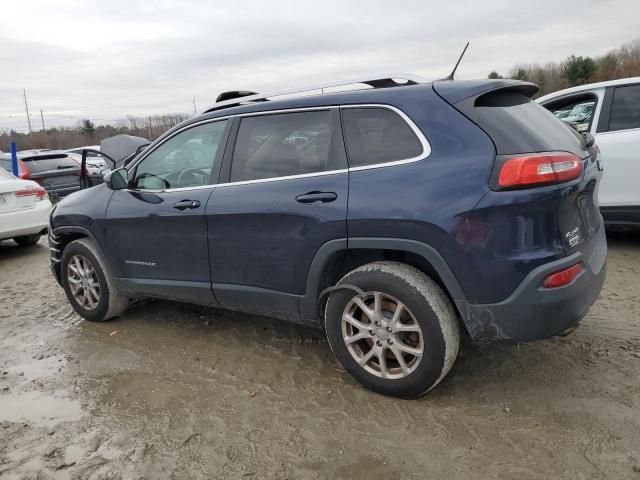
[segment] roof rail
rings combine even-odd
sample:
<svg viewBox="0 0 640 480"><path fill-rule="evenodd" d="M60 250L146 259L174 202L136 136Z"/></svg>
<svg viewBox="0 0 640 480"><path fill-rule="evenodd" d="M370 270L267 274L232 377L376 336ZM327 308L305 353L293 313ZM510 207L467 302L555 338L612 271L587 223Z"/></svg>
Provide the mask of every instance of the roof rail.
<svg viewBox="0 0 640 480"><path fill-rule="evenodd" d="M365 84L375 88L384 88L405 85L412 85L424 83L428 83L430 81L414 74L400 73L391 73L351 79L288 89L262 94L255 94L226 100L217 102L205 109L202 113L205 113L221 109L248 103L268 100L273 97L302 95L305 93L320 90L321 94L325 94L324 89L350 85L355 84ZM398 80L403 80L406 82L396 81Z"/></svg>

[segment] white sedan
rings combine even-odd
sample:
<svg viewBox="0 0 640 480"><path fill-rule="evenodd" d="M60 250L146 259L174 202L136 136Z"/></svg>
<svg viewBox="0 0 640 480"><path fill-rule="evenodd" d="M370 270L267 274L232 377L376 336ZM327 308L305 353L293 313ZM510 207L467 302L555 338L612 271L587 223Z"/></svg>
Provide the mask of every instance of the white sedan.
<svg viewBox="0 0 640 480"><path fill-rule="evenodd" d="M34 181L18 179L0 167L0 240L12 239L21 246L28 246L37 243L41 235L47 231L49 216L52 207L46 190Z"/></svg>

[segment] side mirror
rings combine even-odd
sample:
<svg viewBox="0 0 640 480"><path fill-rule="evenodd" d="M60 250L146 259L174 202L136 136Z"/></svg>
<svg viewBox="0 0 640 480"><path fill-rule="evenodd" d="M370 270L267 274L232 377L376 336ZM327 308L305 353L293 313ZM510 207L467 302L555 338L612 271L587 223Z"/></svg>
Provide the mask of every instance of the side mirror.
<svg viewBox="0 0 640 480"><path fill-rule="evenodd" d="M104 182L109 189L116 190L124 189L128 187L128 171L124 168L120 168L111 171L104 176Z"/></svg>

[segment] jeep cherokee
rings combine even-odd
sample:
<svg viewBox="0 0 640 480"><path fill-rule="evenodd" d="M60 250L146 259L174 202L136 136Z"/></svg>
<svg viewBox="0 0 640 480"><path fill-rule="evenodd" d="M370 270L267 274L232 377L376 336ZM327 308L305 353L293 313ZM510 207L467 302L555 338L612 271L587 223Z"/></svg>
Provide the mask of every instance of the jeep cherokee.
<svg viewBox="0 0 640 480"><path fill-rule="evenodd" d="M337 360L358 382L377 392L406 398L420 396L438 384L452 367L458 352L461 329L479 344L495 341L530 342L573 330L600 293L606 270L606 238L596 196L601 172L593 137L580 135L532 99L536 85L513 80L427 81L407 74L357 81L369 88L349 89L345 81L330 85L343 90L309 96L309 88L264 95L226 91L212 107L165 133L128 165L105 176L105 184L72 194L57 205L50 218L51 267L74 309L87 320L102 321L122 314L132 298L163 298L273 316L324 329Z"/></svg>

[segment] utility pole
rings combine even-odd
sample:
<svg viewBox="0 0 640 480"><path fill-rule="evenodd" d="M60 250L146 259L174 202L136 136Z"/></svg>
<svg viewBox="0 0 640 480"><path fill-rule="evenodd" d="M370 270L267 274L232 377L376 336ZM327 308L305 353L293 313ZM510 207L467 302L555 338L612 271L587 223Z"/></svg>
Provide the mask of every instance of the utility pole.
<svg viewBox="0 0 640 480"><path fill-rule="evenodd" d="M151 117L149 115L148 120L148 138L151 142L152 140L152 131L151 129L152 125L151 121L152 121Z"/></svg>
<svg viewBox="0 0 640 480"><path fill-rule="evenodd" d="M42 130L45 131L46 131L44 120L43 114L43 110L41 108L40 110L42 125Z"/></svg>
<svg viewBox="0 0 640 480"><path fill-rule="evenodd" d="M197 114L197 110L196 105L195 97L193 97L193 105L194 115Z"/></svg>
<svg viewBox="0 0 640 480"><path fill-rule="evenodd" d="M25 107L27 116L28 123L29 133L32 133L31 123L30 120L30 116L28 106L26 93L26 89L23 89L23 94L25 103Z"/></svg>

